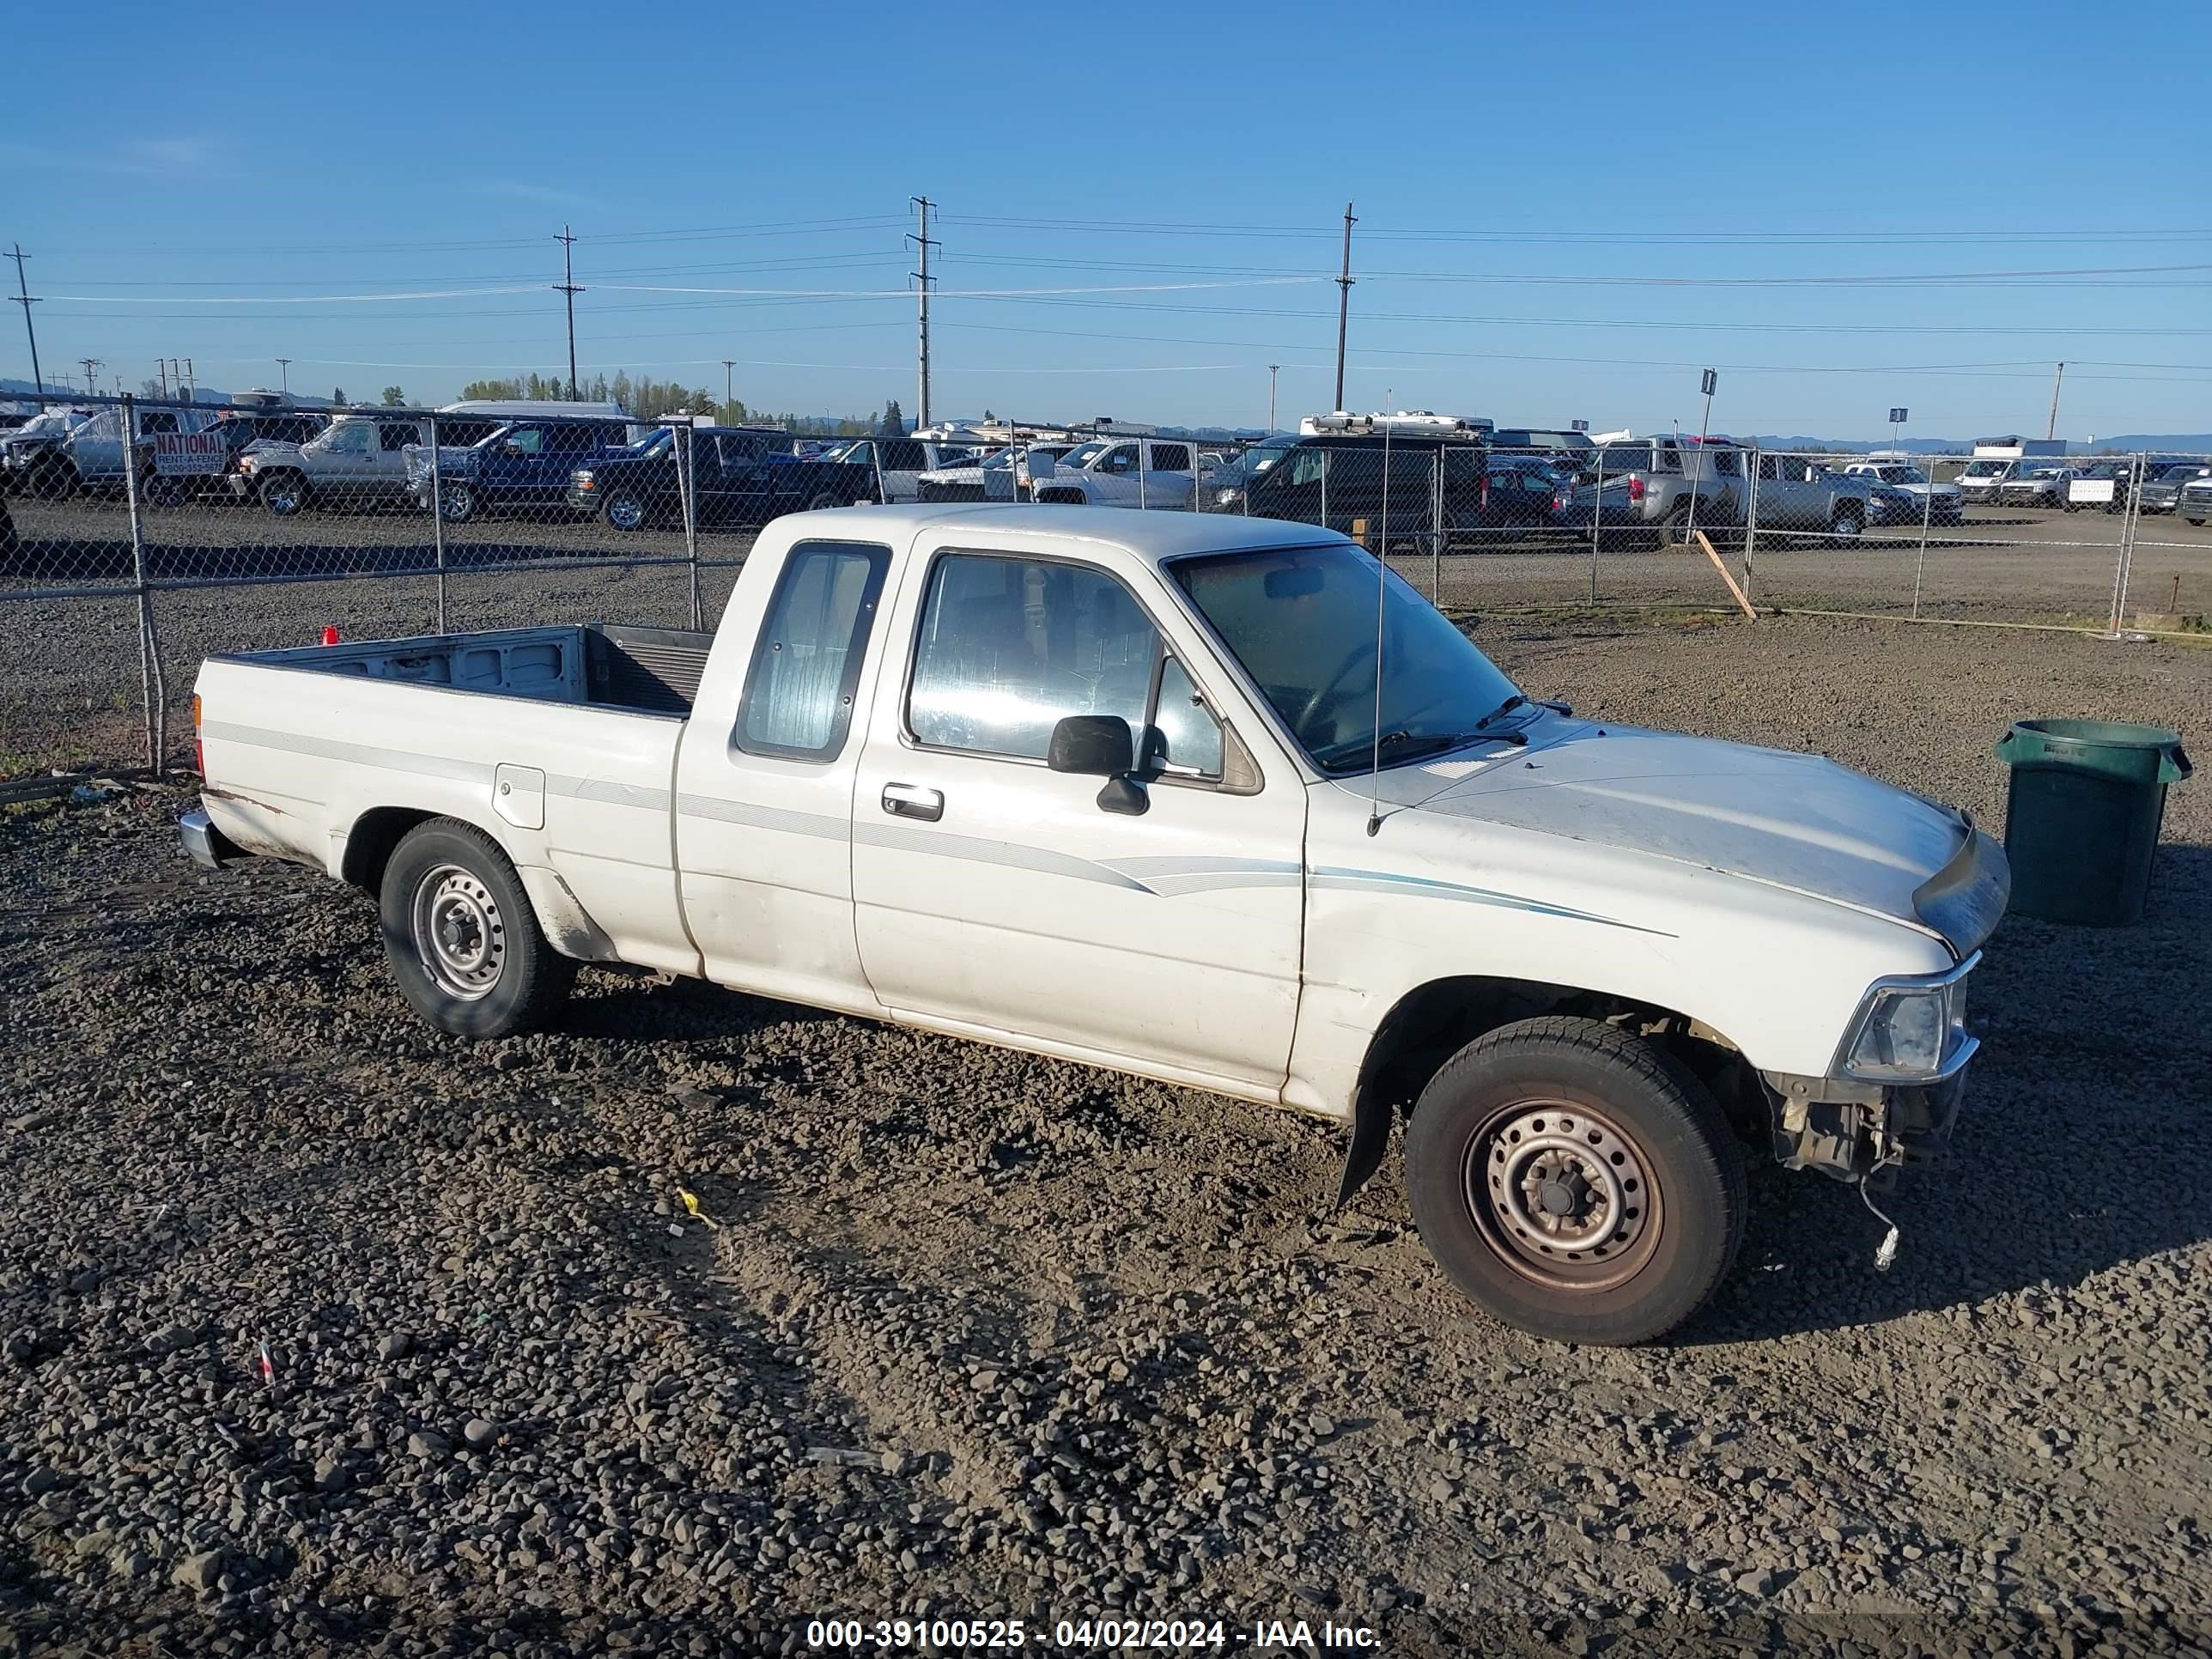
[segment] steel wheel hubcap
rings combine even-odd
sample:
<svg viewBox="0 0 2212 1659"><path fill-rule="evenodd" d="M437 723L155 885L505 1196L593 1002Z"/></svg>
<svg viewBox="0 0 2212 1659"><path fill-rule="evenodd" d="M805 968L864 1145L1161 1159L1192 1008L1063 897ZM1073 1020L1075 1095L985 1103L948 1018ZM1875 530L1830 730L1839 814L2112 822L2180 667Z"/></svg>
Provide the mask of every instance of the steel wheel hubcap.
<svg viewBox="0 0 2212 1659"><path fill-rule="evenodd" d="M1607 1118L1583 1106L1556 1100L1517 1102L1498 1111L1470 1143L1465 1173L1466 1199L1481 1237L1495 1255L1520 1275L1548 1289L1595 1292L1621 1284L1645 1267L1659 1241L1661 1199L1637 1145Z"/></svg>
<svg viewBox="0 0 2212 1659"><path fill-rule="evenodd" d="M503 921L495 896L472 873L457 866L444 865L429 871L418 884L412 908L412 935L419 960L441 991L461 1000L478 1000L495 988L502 973L506 952Z"/></svg>
<svg viewBox="0 0 2212 1659"><path fill-rule="evenodd" d="M642 520L642 509L635 499L626 496L620 496L609 505L608 514L610 521L618 528L626 530L636 528Z"/></svg>

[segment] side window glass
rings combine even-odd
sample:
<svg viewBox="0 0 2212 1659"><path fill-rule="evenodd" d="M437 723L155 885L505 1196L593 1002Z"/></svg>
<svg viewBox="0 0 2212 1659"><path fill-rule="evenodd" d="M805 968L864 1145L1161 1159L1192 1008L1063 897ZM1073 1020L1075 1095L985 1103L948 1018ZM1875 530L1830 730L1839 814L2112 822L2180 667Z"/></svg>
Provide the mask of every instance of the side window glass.
<svg viewBox="0 0 2212 1659"><path fill-rule="evenodd" d="M1170 656L1163 664L1157 707L1145 761L1149 766L1209 779L1221 776L1223 763L1222 729L1179 662Z"/></svg>
<svg viewBox="0 0 2212 1659"><path fill-rule="evenodd" d="M1327 453L1322 449L1310 447L1298 449L1290 472L1290 483L1293 485L1316 485L1322 481L1327 461Z"/></svg>
<svg viewBox="0 0 2212 1659"><path fill-rule="evenodd" d="M850 722L854 691L889 559L888 549L850 543L802 543L787 555L757 642L733 735L736 746L747 753L821 762L835 759L842 748Z"/></svg>
<svg viewBox="0 0 2212 1659"><path fill-rule="evenodd" d="M510 432L502 441L502 447L511 452L530 456L537 455L544 452L544 434L542 429L535 428L521 428Z"/></svg>
<svg viewBox="0 0 2212 1659"><path fill-rule="evenodd" d="M922 743L988 754L1042 759L1058 720L1073 714L1119 714L1136 734L1143 732L1159 636L1120 582L1100 572L1066 563L957 553L941 557L933 572L917 647L908 705L909 728Z"/></svg>
<svg viewBox="0 0 2212 1659"><path fill-rule="evenodd" d="M1188 446L1181 444L1153 444L1152 447L1151 468L1156 471L1188 471L1191 464Z"/></svg>
<svg viewBox="0 0 2212 1659"><path fill-rule="evenodd" d="M380 450L388 453L399 452L417 441L417 432L410 425L386 424L379 428Z"/></svg>
<svg viewBox="0 0 2212 1659"><path fill-rule="evenodd" d="M348 422L340 425L330 445L331 450L335 453L354 454L368 453L369 434L366 425L356 422Z"/></svg>
<svg viewBox="0 0 2212 1659"><path fill-rule="evenodd" d="M1135 445L1121 445L1110 452L1099 470L1108 473L1126 475L1136 470L1138 459L1138 450Z"/></svg>

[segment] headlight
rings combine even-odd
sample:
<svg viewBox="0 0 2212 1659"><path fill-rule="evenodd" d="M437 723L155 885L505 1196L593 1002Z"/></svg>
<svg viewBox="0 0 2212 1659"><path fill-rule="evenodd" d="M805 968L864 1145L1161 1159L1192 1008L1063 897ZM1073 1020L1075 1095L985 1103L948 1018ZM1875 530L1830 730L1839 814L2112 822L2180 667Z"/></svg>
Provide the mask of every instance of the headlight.
<svg viewBox="0 0 2212 1659"><path fill-rule="evenodd" d="M1869 989L1842 1054L1839 1070L1844 1076L1876 1083L1927 1083L1946 1077L1963 1065L1977 1046L1963 1030L1965 978L1979 961L1978 951L1951 972L1932 979L1897 979L1881 981Z"/></svg>

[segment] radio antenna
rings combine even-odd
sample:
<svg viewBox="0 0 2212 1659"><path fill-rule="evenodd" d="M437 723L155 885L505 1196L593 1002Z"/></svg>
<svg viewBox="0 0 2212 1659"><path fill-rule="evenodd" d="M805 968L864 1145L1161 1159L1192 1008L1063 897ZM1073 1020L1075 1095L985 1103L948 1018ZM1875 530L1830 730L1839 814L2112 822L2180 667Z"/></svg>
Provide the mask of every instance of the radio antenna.
<svg viewBox="0 0 2212 1659"><path fill-rule="evenodd" d="M1394 389L1386 389L1384 416L1385 433L1380 549L1377 558L1377 592L1376 612L1376 660L1370 779L1370 813L1365 833L1371 838L1378 833L1381 822L1379 784L1382 690L1384 619L1389 548L1392 423L1389 416L1395 397Z"/></svg>

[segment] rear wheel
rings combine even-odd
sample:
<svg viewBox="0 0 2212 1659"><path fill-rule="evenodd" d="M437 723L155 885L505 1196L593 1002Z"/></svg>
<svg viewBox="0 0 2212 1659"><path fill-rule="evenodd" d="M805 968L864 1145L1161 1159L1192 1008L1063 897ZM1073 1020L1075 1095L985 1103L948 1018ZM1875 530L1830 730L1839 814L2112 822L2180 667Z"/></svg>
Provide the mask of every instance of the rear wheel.
<svg viewBox="0 0 2212 1659"><path fill-rule="evenodd" d="M1506 1324L1549 1340L1604 1345L1632 1344L1661 1336L1698 1311L1727 1274L1741 1242L1746 1200L1742 1153L1716 1102L1697 1079L1651 1044L1597 1020L1552 1017L1520 1022L1488 1033L1453 1056L1424 1090L1407 1130L1404 1154L1409 1202L1425 1246L1464 1292Z"/></svg>
<svg viewBox="0 0 2212 1659"><path fill-rule="evenodd" d="M541 1029L550 1023L573 982L574 963L554 951L543 936L521 883L501 850L483 831L454 820L438 817L419 825L402 840L386 866L379 899L386 957L409 1003L433 1026L459 1036L489 1040Z"/></svg>
<svg viewBox="0 0 2212 1659"><path fill-rule="evenodd" d="M817 493L809 502L807 511L820 511L838 508L849 503L832 491L823 490Z"/></svg>

